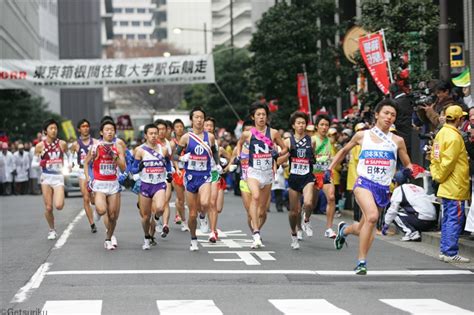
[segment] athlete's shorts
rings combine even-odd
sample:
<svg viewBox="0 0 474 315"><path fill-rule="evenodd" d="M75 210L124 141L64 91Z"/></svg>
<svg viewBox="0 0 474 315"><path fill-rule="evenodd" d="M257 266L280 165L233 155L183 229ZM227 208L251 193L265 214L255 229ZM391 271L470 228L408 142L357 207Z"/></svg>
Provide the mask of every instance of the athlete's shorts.
<svg viewBox="0 0 474 315"><path fill-rule="evenodd" d="M239 183L239 187L241 192L245 192L250 194L251 192L246 181L241 179Z"/></svg>
<svg viewBox="0 0 474 315"><path fill-rule="evenodd" d="M248 169L247 174L247 178L251 178L255 179L260 182L259 187L262 188L267 185L271 185L273 181L273 172L270 168L270 170L261 171L263 170L258 170L254 168L249 166Z"/></svg>
<svg viewBox="0 0 474 315"><path fill-rule="evenodd" d="M173 181L176 185L180 186L184 186L185 169L180 169L181 173L181 176L176 172L172 174Z"/></svg>
<svg viewBox="0 0 474 315"><path fill-rule="evenodd" d="M211 183L216 183L218 182L220 177L218 172L216 171L211 171Z"/></svg>
<svg viewBox="0 0 474 315"><path fill-rule="evenodd" d="M121 188L121 187L117 180L113 181L108 181L96 180L96 179L92 181L92 191L95 192L103 193L107 196L109 196L120 192Z"/></svg>
<svg viewBox="0 0 474 315"><path fill-rule="evenodd" d="M52 174L44 173L44 171L41 175L40 180L41 185L46 185L50 186L54 188L55 187L64 186L64 176L60 174Z"/></svg>
<svg viewBox="0 0 474 315"><path fill-rule="evenodd" d="M184 184L186 191L193 193L197 193L199 189L203 184L212 182L211 181L211 176L210 174L204 175L197 175L187 174L184 180Z"/></svg>
<svg viewBox="0 0 474 315"><path fill-rule="evenodd" d="M315 180L314 179L314 184L316 189L321 190L325 184L330 184L331 182L324 181L324 172L322 173L313 173Z"/></svg>
<svg viewBox="0 0 474 315"><path fill-rule="evenodd" d="M224 177L220 176L218 184L218 189L221 190L225 190L227 187L226 181Z"/></svg>
<svg viewBox="0 0 474 315"><path fill-rule="evenodd" d="M168 183L164 182L157 184L151 184L142 182L140 188L140 194L145 197L149 198L153 198L154 195L160 190L166 190L167 186L167 184Z"/></svg>
<svg viewBox="0 0 474 315"><path fill-rule="evenodd" d="M289 187L289 188L300 193L303 193L303 189L305 188L307 184L311 183L312 185L315 180L315 176L314 178L313 174L310 173L306 175L300 175L290 174L288 181Z"/></svg>
<svg viewBox="0 0 474 315"><path fill-rule="evenodd" d="M369 190L372 194L374 198L376 205L381 208L385 208L390 202L389 195L390 191L388 186L381 185L367 179L363 177L359 176L356 180L353 190L354 191L356 187L358 187Z"/></svg>

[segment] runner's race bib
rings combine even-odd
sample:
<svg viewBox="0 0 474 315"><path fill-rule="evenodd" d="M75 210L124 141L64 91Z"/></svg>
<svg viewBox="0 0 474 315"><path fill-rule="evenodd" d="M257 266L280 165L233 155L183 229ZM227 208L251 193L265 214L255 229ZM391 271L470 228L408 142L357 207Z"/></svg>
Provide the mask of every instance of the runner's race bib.
<svg viewBox="0 0 474 315"><path fill-rule="evenodd" d="M163 167L149 167L144 169L145 174L145 178L141 178L143 179L141 180L151 184L156 184L164 182L166 180L165 173L165 168Z"/></svg>
<svg viewBox="0 0 474 315"><path fill-rule="evenodd" d="M253 163L252 167L255 169L259 170L264 171L272 169L272 155L269 153L261 153L257 154L253 154Z"/></svg>
<svg viewBox="0 0 474 315"><path fill-rule="evenodd" d="M51 159L46 162L46 168L48 171L55 172L61 172L63 164L63 160L61 159Z"/></svg>
<svg viewBox="0 0 474 315"><path fill-rule="evenodd" d="M305 175L309 173L310 171L310 166L309 159L303 158L293 158L291 161L291 166L290 173L296 175Z"/></svg>
<svg viewBox="0 0 474 315"><path fill-rule="evenodd" d="M104 162L103 162L99 164L99 173L102 175L106 176L115 175L117 171L115 164L111 162L110 163Z"/></svg>
<svg viewBox="0 0 474 315"><path fill-rule="evenodd" d="M206 156L190 155L188 162L188 166L187 168L188 170L197 171L207 171L207 161L208 157Z"/></svg>

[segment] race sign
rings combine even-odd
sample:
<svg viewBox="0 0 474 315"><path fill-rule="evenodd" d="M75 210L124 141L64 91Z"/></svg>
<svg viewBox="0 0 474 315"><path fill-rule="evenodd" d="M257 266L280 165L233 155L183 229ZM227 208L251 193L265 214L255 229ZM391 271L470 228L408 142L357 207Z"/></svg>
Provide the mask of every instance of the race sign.
<svg viewBox="0 0 474 315"><path fill-rule="evenodd" d="M374 33L363 36L359 38L359 47L361 55L367 67L377 86L385 95L389 93L389 78L387 68L387 61L385 55L383 43L383 39L382 35L378 33Z"/></svg>
<svg viewBox="0 0 474 315"><path fill-rule="evenodd" d="M0 61L0 89L14 89L34 86L48 88L91 88L102 87L175 84L215 83L213 56L209 55L197 55L175 56L164 58L105 59L61 60L4 60Z"/></svg>

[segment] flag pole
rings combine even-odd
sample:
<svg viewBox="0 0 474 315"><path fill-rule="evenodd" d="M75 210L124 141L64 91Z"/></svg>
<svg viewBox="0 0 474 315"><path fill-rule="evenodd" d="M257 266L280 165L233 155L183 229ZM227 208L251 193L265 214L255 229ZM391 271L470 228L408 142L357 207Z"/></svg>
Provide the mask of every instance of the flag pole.
<svg viewBox="0 0 474 315"><path fill-rule="evenodd" d="M304 76L306 91L308 103L308 108L310 123L313 124L313 120L312 116L310 100L309 93L308 79L307 78L306 66L303 62L302 67Z"/></svg>
<svg viewBox="0 0 474 315"><path fill-rule="evenodd" d="M385 54L384 58L388 65L389 74L390 82L392 83L394 82L393 78L392 73L389 56L389 53L387 48L385 36L384 29L381 29L379 32L381 33L384 47Z"/></svg>

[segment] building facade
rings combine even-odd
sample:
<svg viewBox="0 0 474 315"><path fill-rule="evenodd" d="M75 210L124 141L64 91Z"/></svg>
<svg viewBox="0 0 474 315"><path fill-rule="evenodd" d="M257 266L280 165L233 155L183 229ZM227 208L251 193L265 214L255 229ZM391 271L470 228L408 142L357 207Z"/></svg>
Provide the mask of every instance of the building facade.
<svg viewBox="0 0 474 315"><path fill-rule="evenodd" d="M157 5L151 0L113 0L113 30L115 39L134 40L154 40L155 22L155 16Z"/></svg>

